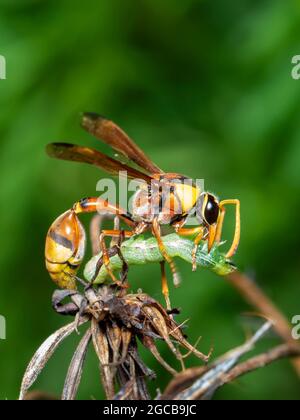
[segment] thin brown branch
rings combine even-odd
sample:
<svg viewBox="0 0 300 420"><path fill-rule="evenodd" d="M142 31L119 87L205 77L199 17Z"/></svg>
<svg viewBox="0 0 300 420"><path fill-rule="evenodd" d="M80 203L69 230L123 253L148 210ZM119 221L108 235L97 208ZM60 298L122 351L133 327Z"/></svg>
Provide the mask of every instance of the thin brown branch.
<svg viewBox="0 0 300 420"><path fill-rule="evenodd" d="M100 248L100 243L99 239L100 233L100 227L102 223L104 216L99 214L96 214L92 219L90 225L90 235L92 250L92 254L95 255L99 254L101 249Z"/></svg>
<svg viewBox="0 0 300 420"><path fill-rule="evenodd" d="M108 214L97 214L92 217L90 224L90 237L92 249L92 252L93 256L98 255L101 251L100 241L99 239L103 223L106 220L113 220L114 224L114 230L119 230L120 228L120 221L118 217L107 213ZM112 247L117 243L116 238L112 238L111 242L110 247Z"/></svg>
<svg viewBox="0 0 300 420"><path fill-rule="evenodd" d="M286 344L292 348L298 348L300 356L300 345L294 340L292 336L290 323L270 299L265 294L255 282L243 273L236 271L226 277L228 281L240 294L246 301L261 312L265 316L274 322L274 328L278 335L283 339ZM300 357L296 357L292 362L297 373L300 377Z"/></svg>
<svg viewBox="0 0 300 420"><path fill-rule="evenodd" d="M240 377L246 374L267 366L276 361L286 358L292 357L292 358L296 357L299 358L300 354L300 350L299 346L295 345L292 346L287 344L282 345L274 348L267 352L252 358L243 363L239 364L228 373L223 376L222 381L223 385L227 383L231 382Z"/></svg>
<svg viewBox="0 0 300 420"><path fill-rule="evenodd" d="M283 344L268 351L238 364L239 360L247 353L253 349L255 345L266 333L270 328L271 324L270 322L263 325L252 338L246 341L243 345L231 350L211 364L204 367L196 367L187 369L177 374L171 381L162 395L157 398L161 400L202 400L211 399L217 389L230 382L244 375L266 366L280 359L298 357L300 356L300 350L298 345L293 345Z"/></svg>

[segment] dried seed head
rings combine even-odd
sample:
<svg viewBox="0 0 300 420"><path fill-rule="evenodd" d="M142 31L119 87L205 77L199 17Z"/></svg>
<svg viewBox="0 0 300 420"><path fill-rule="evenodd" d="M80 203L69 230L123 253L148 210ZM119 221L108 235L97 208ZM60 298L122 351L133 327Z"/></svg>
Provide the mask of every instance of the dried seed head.
<svg viewBox="0 0 300 420"><path fill-rule="evenodd" d="M156 340L164 341L183 367L183 358L177 346L184 347L199 358L206 362L208 358L188 343L181 330L181 326L176 323L171 315L156 301L145 293L128 294L114 286L103 285L97 289L91 288L86 289L84 294L56 292L53 301L53 305L57 312L63 314L69 313L73 315L77 311L75 322L57 332L40 347L45 351L38 351L27 369L21 392L21 398L23 398L27 389L31 386L42 369L59 344L82 323L89 321L90 325L75 352L72 359L65 382L62 398L67 400L75 398L79 385L89 344L91 341L98 357L101 379L107 399L150 399L145 380L155 378L155 373L144 364L139 355L137 342L140 341L152 354L165 369L173 375L177 374L176 370L163 359L156 346ZM65 297L72 301L62 305ZM34 374L32 366L35 366Z"/></svg>

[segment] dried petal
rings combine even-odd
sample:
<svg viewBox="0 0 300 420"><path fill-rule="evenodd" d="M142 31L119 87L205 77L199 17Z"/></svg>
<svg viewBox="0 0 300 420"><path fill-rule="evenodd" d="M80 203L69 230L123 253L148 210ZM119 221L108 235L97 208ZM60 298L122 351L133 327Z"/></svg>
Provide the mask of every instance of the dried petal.
<svg viewBox="0 0 300 420"><path fill-rule="evenodd" d="M145 336L144 335L141 339L144 346L150 350L153 355L162 366L173 375L177 375L177 371L170 366L162 357L156 347L154 341L151 337Z"/></svg>
<svg viewBox="0 0 300 420"><path fill-rule="evenodd" d="M131 341L132 337L132 333L130 330L123 328L122 329L121 333L122 343L122 355L121 359L123 360L125 359L128 352L129 345Z"/></svg>
<svg viewBox="0 0 300 420"><path fill-rule="evenodd" d="M95 351L99 359L100 363L101 377L103 385L106 395L109 400L113 399L115 391L114 388L114 376L109 365L110 359L109 344L106 336L97 321L93 318L91 327L92 331L92 335Z"/></svg>
<svg viewBox="0 0 300 420"><path fill-rule="evenodd" d="M120 353L122 338L121 330L119 326L115 324L113 325L112 325L108 322L106 326L106 332L109 343L112 353L112 363L110 364L113 377L115 376L117 367L119 363L122 363L122 358L120 361Z"/></svg>
<svg viewBox="0 0 300 420"><path fill-rule="evenodd" d="M156 376L155 372L148 368L144 363L140 357L139 354L136 344L133 348L133 345L130 350L130 354L133 359L135 360L136 364L142 375L147 377L150 379L154 379L157 377Z"/></svg>
<svg viewBox="0 0 300 420"><path fill-rule="evenodd" d="M209 362L208 361L211 355L212 351L207 355L205 355L190 344L184 337L179 327L176 323L168 314L162 306L151 298L147 297L147 295L143 295L144 302L152 303L144 307L144 311L147 312L147 308L155 308L160 315L160 320L162 316L168 330L168 337L171 336L180 344L191 352L196 356L205 362ZM158 332L163 333L163 329ZM164 325L161 322L160 325ZM179 360L181 357L179 355ZM167 342L169 345L168 341Z"/></svg>
<svg viewBox="0 0 300 420"><path fill-rule="evenodd" d="M66 378L62 395L62 400L75 400L82 374L84 362L85 360L88 347L91 337L91 329L89 328L86 332L79 344L73 356Z"/></svg>
<svg viewBox="0 0 300 420"><path fill-rule="evenodd" d="M169 332L169 331L166 324L165 319L161 313L158 309L152 306L144 306L143 311L155 329L161 336L166 342L171 350L180 361L181 357L181 356L175 347L170 339Z"/></svg>
<svg viewBox="0 0 300 420"><path fill-rule="evenodd" d="M132 394L132 398L135 400L138 400L139 398L139 393L137 384L136 380L137 381L135 365L134 359L131 357L129 357L130 372L130 376L133 380Z"/></svg>
<svg viewBox="0 0 300 420"><path fill-rule="evenodd" d="M107 327L107 336L111 347L113 351L113 362L115 365L118 361L120 353L120 350L122 339L121 329L116 324L112 325L108 324Z"/></svg>
<svg viewBox="0 0 300 420"><path fill-rule="evenodd" d="M208 362L211 356L212 352L212 350L210 351L208 355L206 355L199 351L186 340L182 334L179 328L178 328L171 331L170 330L170 335L179 343L197 357L206 363Z"/></svg>
<svg viewBox="0 0 300 420"><path fill-rule="evenodd" d="M27 368L23 378L20 392L19 399L23 400L25 395L30 387L32 386L50 358L61 343L75 330L77 326L77 322L72 322L58 330L45 340L43 344L39 348L31 360ZM80 324L87 322L87 318L81 318Z"/></svg>

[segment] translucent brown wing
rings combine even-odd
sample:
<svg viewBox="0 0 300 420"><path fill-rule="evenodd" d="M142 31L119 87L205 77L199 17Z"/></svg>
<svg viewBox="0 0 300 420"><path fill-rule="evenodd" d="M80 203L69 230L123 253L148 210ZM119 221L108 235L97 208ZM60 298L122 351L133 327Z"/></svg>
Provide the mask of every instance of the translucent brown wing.
<svg viewBox="0 0 300 420"><path fill-rule="evenodd" d="M163 171L152 162L144 153L127 135L124 131L113 122L95 113L84 113L83 116L81 126L97 138L103 141L112 147L115 151L119 152L128 158L150 174L159 173L163 173Z"/></svg>
<svg viewBox="0 0 300 420"><path fill-rule="evenodd" d="M151 183L152 178L148 175L124 164L98 151L88 147L77 146L77 145L66 143L52 143L46 146L46 151L49 156L58 159L85 163L94 165L113 175L119 175L119 171L126 171L129 178L136 179L141 179L149 183Z"/></svg>

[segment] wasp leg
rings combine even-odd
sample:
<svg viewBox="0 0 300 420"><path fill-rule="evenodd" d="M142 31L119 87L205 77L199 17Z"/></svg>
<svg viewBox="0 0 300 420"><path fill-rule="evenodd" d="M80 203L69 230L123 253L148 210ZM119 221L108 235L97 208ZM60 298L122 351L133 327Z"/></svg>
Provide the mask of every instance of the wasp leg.
<svg viewBox="0 0 300 420"><path fill-rule="evenodd" d="M165 269L165 261L163 261L160 263L161 269L162 288L162 292L164 296L166 303L168 313L169 312L171 311L171 305L169 295L169 291L166 274Z"/></svg>
<svg viewBox="0 0 300 420"><path fill-rule="evenodd" d="M222 234L224 222L224 220L226 213L226 209L227 208L223 207L219 209L221 210L220 211L219 216L217 222L217 226L215 240L216 243L220 243L222 238Z"/></svg>
<svg viewBox="0 0 300 420"><path fill-rule="evenodd" d="M127 282L129 267L121 251L121 246L123 241L125 237L124 231L121 231L121 233L119 237L118 244L117 243L118 254L122 262L121 280L123 284L124 283Z"/></svg>
<svg viewBox="0 0 300 420"><path fill-rule="evenodd" d="M203 226L198 226L200 227L192 228L182 228L176 229L176 231L179 235L184 236L189 236L196 235L196 236L194 240L194 247L192 253L192 267L193 271L196 271L197 266L196 261L196 256L199 243L200 243L204 236L205 232L205 227Z"/></svg>
<svg viewBox="0 0 300 420"><path fill-rule="evenodd" d="M159 249L162 255L167 262L170 266L172 272L174 285L177 286L180 284L180 278L175 264L173 260L168 254L166 250L165 246L162 240L160 226L157 219L154 219L152 224L152 228L153 234L155 237L158 243ZM162 283L164 287L162 291L165 297L166 302L167 306L169 305L170 307L169 293L167 284L166 280L162 279Z"/></svg>
<svg viewBox="0 0 300 420"><path fill-rule="evenodd" d="M128 280L128 275L129 267L123 255L121 250L121 246L125 236L123 231L121 231L121 233L119 237L118 242L114 247L116 248L118 256L122 262L122 269L120 273L120 280L122 284L127 286L122 288L123 291L120 296L122 296L126 293L125 289L129 287Z"/></svg>
<svg viewBox="0 0 300 420"><path fill-rule="evenodd" d="M235 224L235 231L233 241L230 250L226 253L226 258L231 258L235 253L238 247L240 239L240 201L237 199L232 199L228 200L224 200L219 203L220 208L220 214L218 219L215 240L218 244L221 241L222 231L225 216L225 212L226 212L225 206L229 204L235 205L236 209Z"/></svg>
<svg viewBox="0 0 300 420"><path fill-rule="evenodd" d="M86 289L88 289L92 286L98 275L100 270L102 267L104 263L103 258L103 254L98 260L96 264L95 271L95 272L92 279L88 285ZM118 251L116 246L113 247L108 249L107 252L110 258L118 254ZM98 239L99 241L99 238Z"/></svg>
<svg viewBox="0 0 300 420"><path fill-rule="evenodd" d="M99 240L100 233L102 229L101 228L102 225L104 220L113 220L114 224L114 230L120 230L120 219L118 216L114 216L111 214L96 214L92 219L90 223L90 235L92 247L92 251L94 256L99 254L101 251L100 247ZM110 248L111 248L118 243L117 242L114 237L110 244Z"/></svg>
<svg viewBox="0 0 300 420"><path fill-rule="evenodd" d="M103 200L99 198L91 197L93 198L86 198L74 204L73 209L76 214L97 212L101 214L102 213L108 213L113 214L117 216L125 222L128 226L135 228L136 224L132 219L131 215L124 210L119 207L115 205L110 204L107 200ZM110 268L110 264L109 257L105 241L105 236L115 236L119 237L121 231L117 230L113 230L109 231L102 231L99 238L100 248L103 258L103 262L106 267L108 273L111 278L117 285L121 286L121 282L114 276ZM131 237L133 233L125 230L125 237Z"/></svg>
<svg viewBox="0 0 300 420"><path fill-rule="evenodd" d="M128 286L123 284L123 282L117 279L114 275L110 267L110 259L108 251L105 242L105 237L118 237L122 234L124 238L128 238L133 237L134 233L130 231L110 230L103 230L100 235L100 246L102 251L103 261L107 271L113 282L117 284L118 286L123 288L127 288ZM117 253L119 247L117 245Z"/></svg>

